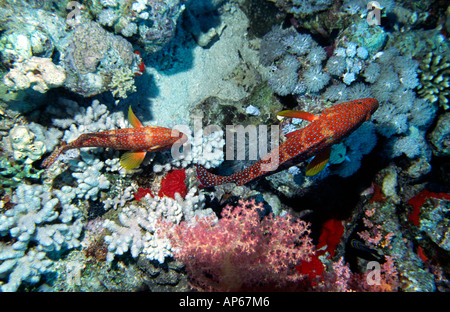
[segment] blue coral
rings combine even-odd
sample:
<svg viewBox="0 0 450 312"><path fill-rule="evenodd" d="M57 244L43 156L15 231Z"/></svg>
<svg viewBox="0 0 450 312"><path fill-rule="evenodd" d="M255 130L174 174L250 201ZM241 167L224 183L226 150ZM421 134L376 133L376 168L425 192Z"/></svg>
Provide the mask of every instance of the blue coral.
<svg viewBox="0 0 450 312"><path fill-rule="evenodd" d="M319 65L321 64L323 60L325 60L327 56L325 51L322 47L318 46L311 49L306 58L312 66L313 65Z"/></svg>
<svg viewBox="0 0 450 312"><path fill-rule="evenodd" d="M269 66L273 63L279 59L286 53L286 49L293 48L295 43L295 31L289 30L284 30L279 27L274 26L271 31L264 35L262 39L260 48L259 53L259 60L261 64L265 66Z"/></svg>
<svg viewBox="0 0 450 312"><path fill-rule="evenodd" d="M359 99L368 98L372 97L371 91L369 87L363 83L359 82L360 83L356 83L351 86L347 88L346 97L347 100L350 101Z"/></svg>
<svg viewBox="0 0 450 312"><path fill-rule="evenodd" d="M307 15L315 13L326 9L333 4L333 0L273 0L276 4L276 5L280 7L287 12L292 14L301 15Z"/></svg>
<svg viewBox="0 0 450 312"><path fill-rule="evenodd" d="M289 94L293 92L297 84L298 76L297 70L300 68L300 63L295 57L291 55L287 55L281 62L275 71L272 76L268 81L269 86L278 94L284 96Z"/></svg>
<svg viewBox="0 0 450 312"><path fill-rule="evenodd" d="M322 70L322 67L319 65L315 65L317 66L312 66L305 71L303 73L303 80L307 88L310 92L317 92L321 90L329 83L330 79L330 75Z"/></svg>
<svg viewBox="0 0 450 312"><path fill-rule="evenodd" d="M343 141L343 143L347 152L345 156L345 161L333 168L333 173L337 174L342 177L348 177L352 175L360 168L361 164L362 157L367 154L371 152L375 146L377 142L377 137L374 124L371 122L366 122L359 128Z"/></svg>
<svg viewBox="0 0 450 312"><path fill-rule="evenodd" d="M344 101L347 97L347 88L344 83L339 83L341 84L332 85L327 88L323 94L323 97L333 102L340 101Z"/></svg>
<svg viewBox="0 0 450 312"><path fill-rule="evenodd" d="M376 96L379 101L384 102L388 101L391 93L392 92L397 89L400 85L398 74L392 70L386 68L386 70L383 70L378 79L372 86L372 93Z"/></svg>
<svg viewBox="0 0 450 312"><path fill-rule="evenodd" d="M426 129L430 126L433 121L435 116L436 116L437 108L435 104L430 102L427 100L421 98L417 98L411 107L410 111L411 117L411 121L410 119L411 124L421 129Z"/></svg>
<svg viewBox="0 0 450 312"><path fill-rule="evenodd" d="M356 80L356 76L354 72L348 72L343 75L343 82L348 85L349 85L354 81Z"/></svg>
<svg viewBox="0 0 450 312"><path fill-rule="evenodd" d="M307 34L298 34L289 36L283 38L282 42L285 47L288 51L290 53L298 55L303 55L307 53L311 48L312 47L314 42L311 36Z"/></svg>
<svg viewBox="0 0 450 312"><path fill-rule="evenodd" d="M343 74L345 70L346 66L345 58L340 56L331 56L328 60L325 67L326 71L332 75L339 76Z"/></svg>
<svg viewBox="0 0 450 312"><path fill-rule="evenodd" d="M374 62L372 63L370 63L365 69L362 75L365 79L365 81L369 83L373 83L377 80L380 75L381 70L381 66L378 63Z"/></svg>

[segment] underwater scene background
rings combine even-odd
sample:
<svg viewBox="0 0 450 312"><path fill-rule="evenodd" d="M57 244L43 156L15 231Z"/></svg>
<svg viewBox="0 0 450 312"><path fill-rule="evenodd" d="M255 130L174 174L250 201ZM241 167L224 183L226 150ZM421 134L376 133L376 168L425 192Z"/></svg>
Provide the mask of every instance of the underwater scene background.
<svg viewBox="0 0 450 312"><path fill-rule="evenodd" d="M387 0L81 0L77 1L0 0L0 292L71 291L93 292L116 291L188 292L193 291L414 291L450 291L450 114L449 110L450 62L450 5L444 0L397 1Z"/></svg>

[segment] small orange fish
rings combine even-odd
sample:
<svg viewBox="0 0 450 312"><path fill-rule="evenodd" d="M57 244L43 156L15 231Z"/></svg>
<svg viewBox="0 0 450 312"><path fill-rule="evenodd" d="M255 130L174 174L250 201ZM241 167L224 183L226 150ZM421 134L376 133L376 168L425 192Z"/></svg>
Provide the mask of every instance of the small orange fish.
<svg viewBox="0 0 450 312"><path fill-rule="evenodd" d="M331 146L339 142L358 128L369 119L379 106L378 100L371 98L366 98L338 104L326 109L318 116L312 114L307 112L291 111L283 111L278 114L280 116L304 119L312 122L302 129L286 134L287 140L260 160L249 167L245 169L228 176L221 176L215 175L206 170L203 166L197 165L197 177L200 183L200 187L208 187L233 182L239 185L243 185L257 178L273 174L288 168L313 156L315 156L307 168L306 175L311 176L320 172L325 166L329 160Z"/></svg>
<svg viewBox="0 0 450 312"><path fill-rule="evenodd" d="M147 152L152 152L166 150L176 143L182 144L188 138L180 131L162 127L148 126L143 126L133 112L130 105L128 113L128 119L130 123L134 128L130 128L111 130L94 133L88 133L80 135L76 140L68 144L62 141L62 145L43 161L41 166L47 168L51 166L57 159L60 155L70 149L86 147L99 147L112 148L118 150L130 150L121 156L120 161L121 166L126 169L130 169L137 168L144 159Z"/></svg>

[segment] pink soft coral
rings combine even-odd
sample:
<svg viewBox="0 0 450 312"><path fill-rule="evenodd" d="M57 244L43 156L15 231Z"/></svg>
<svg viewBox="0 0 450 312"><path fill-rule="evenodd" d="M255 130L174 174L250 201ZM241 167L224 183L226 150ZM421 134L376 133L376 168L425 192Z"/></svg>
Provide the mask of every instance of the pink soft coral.
<svg viewBox="0 0 450 312"><path fill-rule="evenodd" d="M288 215L281 217L275 217L271 215L261 218L258 212L263 209L262 203L257 204L253 201L241 201L237 207L226 206L222 213L222 218L216 223L213 218L197 219L195 227L184 222L178 225L161 224L160 232L168 235L175 250L175 258L184 263L192 286L198 290L215 291L230 291L264 289L282 286L300 281L304 276L295 271L295 267L303 260L309 261L314 252L308 223Z"/></svg>

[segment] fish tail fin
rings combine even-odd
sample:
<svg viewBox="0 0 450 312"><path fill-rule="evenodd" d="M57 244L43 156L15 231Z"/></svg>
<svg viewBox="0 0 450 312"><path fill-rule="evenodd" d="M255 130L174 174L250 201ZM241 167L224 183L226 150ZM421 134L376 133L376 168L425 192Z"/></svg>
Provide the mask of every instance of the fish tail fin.
<svg viewBox="0 0 450 312"><path fill-rule="evenodd" d="M204 167L200 165L196 165L197 175L197 179L200 183L199 187L204 188L219 185L230 182L234 182L232 178L232 176L221 176L213 174L210 172Z"/></svg>
<svg viewBox="0 0 450 312"><path fill-rule="evenodd" d="M45 168L49 168L57 159L62 153L71 148L65 141L62 141L61 146L59 147L51 154L41 163L41 167Z"/></svg>

